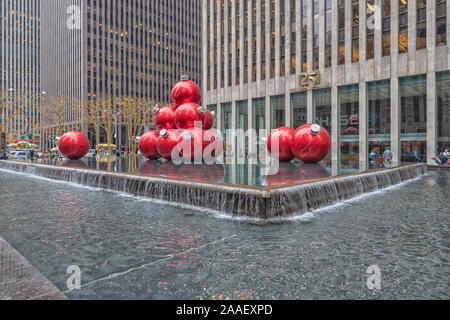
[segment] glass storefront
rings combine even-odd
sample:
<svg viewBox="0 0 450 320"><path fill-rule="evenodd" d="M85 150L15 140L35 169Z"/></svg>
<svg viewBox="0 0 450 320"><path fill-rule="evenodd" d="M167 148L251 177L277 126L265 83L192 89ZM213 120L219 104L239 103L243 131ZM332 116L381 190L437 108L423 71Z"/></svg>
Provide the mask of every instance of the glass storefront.
<svg viewBox="0 0 450 320"><path fill-rule="evenodd" d="M293 93L291 96L291 126L294 130L301 126L307 123L307 95L306 91L302 91L304 92Z"/></svg>
<svg viewBox="0 0 450 320"><path fill-rule="evenodd" d="M273 96L270 98L271 112L271 129L275 129L281 127L285 127L285 109L286 111L285 102L285 96L283 95L279 95L277 96Z"/></svg>
<svg viewBox="0 0 450 320"><path fill-rule="evenodd" d="M331 103L331 89L328 88L326 89L313 90L313 100L314 106L313 110L314 114L313 119L315 120L312 122L319 124L328 131L331 137L332 131L332 117L331 112L332 108ZM329 156L322 161L321 164L331 171L331 150Z"/></svg>
<svg viewBox="0 0 450 320"><path fill-rule="evenodd" d="M379 81L367 83L367 100L368 112L367 117L368 139L368 153L369 167L370 169L382 167L383 159L383 155L386 150L391 147L391 123L390 106L391 102L390 95L390 80Z"/></svg>
<svg viewBox="0 0 450 320"><path fill-rule="evenodd" d="M213 128L216 129L217 129L217 105L215 104L211 105L208 105L207 108L209 111L213 113L214 122L213 123Z"/></svg>
<svg viewBox="0 0 450 320"><path fill-rule="evenodd" d="M437 74L437 137L437 156L447 148L450 148L450 72L443 72Z"/></svg>
<svg viewBox="0 0 450 320"><path fill-rule="evenodd" d="M260 138L267 136L265 131L266 127L266 114L265 110L266 110L265 98L259 98L257 99L253 99L253 113L252 118L253 122L253 126L258 136L258 148L257 152L258 156L262 156L265 152L266 148L264 143L260 141Z"/></svg>
<svg viewBox="0 0 450 320"><path fill-rule="evenodd" d="M348 86L340 87L338 91L340 122L340 134L339 141L340 145L339 166L339 170L341 174L356 172L359 170L359 85L350 85Z"/></svg>
<svg viewBox="0 0 450 320"><path fill-rule="evenodd" d="M221 124L222 134L225 142L224 153L225 156L231 156L232 154L232 141L227 135L227 130L231 130L232 128L232 104L230 103L223 103L221 106Z"/></svg>
<svg viewBox="0 0 450 320"><path fill-rule="evenodd" d="M246 135L248 128L248 103L247 99L242 101L236 101L236 110L237 114L236 121L236 128L238 129L237 134L237 154L240 159L244 159L247 158L248 152L248 135Z"/></svg>
<svg viewBox="0 0 450 320"><path fill-rule="evenodd" d="M408 77L399 79L400 108L401 112L400 123L400 159L401 163L418 162L422 162L426 161L427 117L427 105L426 78L425 74L416 76Z"/></svg>

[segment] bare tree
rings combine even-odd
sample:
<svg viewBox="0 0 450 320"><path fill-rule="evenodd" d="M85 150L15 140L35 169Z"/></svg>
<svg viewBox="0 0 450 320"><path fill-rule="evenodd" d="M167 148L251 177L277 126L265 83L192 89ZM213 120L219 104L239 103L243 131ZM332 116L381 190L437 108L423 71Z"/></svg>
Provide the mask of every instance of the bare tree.
<svg viewBox="0 0 450 320"><path fill-rule="evenodd" d="M13 120L20 114L22 113L24 104L23 105L21 96L12 96L9 91L2 91L0 94L0 115L1 119L0 126L0 139L4 132L7 135L13 132L12 125ZM17 132L14 132L14 135L17 136Z"/></svg>

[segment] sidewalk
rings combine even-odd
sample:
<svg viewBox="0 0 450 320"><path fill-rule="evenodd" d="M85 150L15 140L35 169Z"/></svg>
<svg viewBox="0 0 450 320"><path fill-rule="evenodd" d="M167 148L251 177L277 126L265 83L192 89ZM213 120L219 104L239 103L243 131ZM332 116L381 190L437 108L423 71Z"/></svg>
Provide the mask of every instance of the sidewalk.
<svg viewBox="0 0 450 320"><path fill-rule="evenodd" d="M35 268L18 252L3 239L0 236L0 300L67 300L68 298L42 274Z"/></svg>

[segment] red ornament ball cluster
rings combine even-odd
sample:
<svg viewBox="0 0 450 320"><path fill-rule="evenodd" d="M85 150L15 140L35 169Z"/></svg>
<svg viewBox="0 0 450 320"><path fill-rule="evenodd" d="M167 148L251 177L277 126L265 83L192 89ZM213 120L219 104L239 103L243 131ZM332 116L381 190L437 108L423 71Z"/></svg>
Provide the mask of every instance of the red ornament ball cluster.
<svg viewBox="0 0 450 320"><path fill-rule="evenodd" d="M174 85L171 93L172 101L174 106L165 106L161 108L157 105L153 110L157 131L150 131L145 133L140 137L139 144L139 150L147 159L152 160L157 159L160 157L170 160L176 155L188 157L190 155L183 155L183 150L188 150L193 160L202 159L205 149L207 149L212 157L218 157L223 149L222 145L215 135L210 130L212 129L214 120L213 114L205 108L199 105L202 97L200 88L193 82L189 80L186 76L182 76L181 81Z"/></svg>
<svg viewBox="0 0 450 320"><path fill-rule="evenodd" d="M291 128L284 127L275 129L267 139L267 147L272 156L278 159L282 162L288 162L292 160L296 157L303 162L308 163L317 163L323 160L329 153L331 149L331 139L328 131L324 128L316 124L306 124L295 130Z"/></svg>

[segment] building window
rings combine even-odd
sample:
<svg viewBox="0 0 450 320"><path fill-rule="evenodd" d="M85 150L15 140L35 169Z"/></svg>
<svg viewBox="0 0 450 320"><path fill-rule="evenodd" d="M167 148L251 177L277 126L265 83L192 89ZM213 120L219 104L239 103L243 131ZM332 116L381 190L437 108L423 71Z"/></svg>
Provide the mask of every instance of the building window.
<svg viewBox="0 0 450 320"><path fill-rule="evenodd" d="M313 27L313 69L315 70L319 68L319 2L318 0L314 0L313 5L314 10Z"/></svg>
<svg viewBox="0 0 450 320"><path fill-rule="evenodd" d="M367 20L367 24L366 49L366 59L369 60L374 58L374 29L375 31L374 25L375 21L374 20L375 16L376 12L375 14L374 0L368 0L366 4L367 6L367 14L366 12Z"/></svg>
<svg viewBox="0 0 450 320"><path fill-rule="evenodd" d="M302 55L301 53L302 58L301 62L302 68L302 72L307 72L308 67L307 64L307 29L308 25L307 16L307 0L302 0L302 30L301 34L302 48Z"/></svg>
<svg viewBox="0 0 450 320"><path fill-rule="evenodd" d="M417 49L421 49L426 48L426 0L417 0Z"/></svg>
<svg viewBox="0 0 450 320"><path fill-rule="evenodd" d="M399 39L398 37L399 43L399 53L403 53L408 52L408 8L407 1L405 0L399 0Z"/></svg>
<svg viewBox="0 0 450 320"><path fill-rule="evenodd" d="M389 56L390 54L391 40L390 34L391 30L390 25L390 11L391 7L390 0L383 0L382 5L382 56Z"/></svg>
<svg viewBox="0 0 450 320"><path fill-rule="evenodd" d="M446 148L450 148L450 72L448 71L446 72L438 73L437 76L437 145L438 153L443 152Z"/></svg>
<svg viewBox="0 0 450 320"><path fill-rule="evenodd" d="M290 13L291 29L290 27L291 34L290 43L291 63L291 74L295 74L296 72L296 17L295 13L296 9L296 0L290 0Z"/></svg>
<svg viewBox="0 0 450 320"><path fill-rule="evenodd" d="M382 166L383 158L383 153L389 148L391 143L390 136L391 131L390 128L391 115L390 114L390 106L391 102L390 97L390 80L382 80L384 81L370 82L367 85L367 90L368 112L367 118L368 138L369 169L378 168Z"/></svg>
<svg viewBox="0 0 450 320"><path fill-rule="evenodd" d="M266 26L266 5L265 1L262 1L261 8L261 80L265 80L266 78Z"/></svg>
<svg viewBox="0 0 450 320"><path fill-rule="evenodd" d="M352 62L358 62L359 60L359 4L358 0L353 0L352 9Z"/></svg>
<svg viewBox="0 0 450 320"><path fill-rule="evenodd" d="M447 9L447 5L446 0L437 0L436 3L436 44L437 46L441 46L446 45L446 23Z"/></svg>
<svg viewBox="0 0 450 320"><path fill-rule="evenodd" d="M400 137L401 143L401 156L400 161L404 163L422 161L426 161L427 104L426 79L425 74L411 77L401 78L399 86L400 87L401 125Z"/></svg>
<svg viewBox="0 0 450 320"><path fill-rule="evenodd" d="M307 123L307 96L305 91L301 92L291 94L291 127L295 129L296 129L303 125Z"/></svg>
<svg viewBox="0 0 450 320"><path fill-rule="evenodd" d="M285 125L285 97L284 95L281 95L277 96L273 96L269 99L271 99L270 103L271 109L271 129L273 129L286 126Z"/></svg>
<svg viewBox="0 0 450 320"><path fill-rule="evenodd" d="M237 134L237 150L239 159L245 159L248 154L248 135L245 134L248 130L248 103L247 99L242 101L236 101L236 114L237 112L236 121L236 128L238 129Z"/></svg>
<svg viewBox="0 0 450 320"><path fill-rule="evenodd" d="M340 121L339 140L340 146L339 169L340 174L355 172L359 171L359 89L359 85L348 85L350 86L339 87L338 92Z"/></svg>
<svg viewBox="0 0 450 320"><path fill-rule="evenodd" d="M327 0L326 3L326 8L325 29L325 67L331 67L332 60L331 49L332 31L331 33L332 21L331 0Z"/></svg>
<svg viewBox="0 0 450 320"><path fill-rule="evenodd" d="M222 103L221 106L221 128L223 136L223 138L225 142L225 146L224 148L225 154L229 154L230 153L228 152L232 150L232 136L228 137L227 136L227 130L231 130L232 128L232 104L230 103Z"/></svg>
<svg viewBox="0 0 450 320"><path fill-rule="evenodd" d="M209 111L214 113L217 114L217 105L215 104L211 104L213 105L208 105L207 108ZM217 130L217 116L214 116L213 128L216 128Z"/></svg>
<svg viewBox="0 0 450 320"><path fill-rule="evenodd" d="M314 117L313 115L314 122L320 125L328 131L331 137L332 131L332 116L331 109L332 111L331 100L331 89L327 88L328 89L322 89L314 90L313 93L314 109L313 107ZM327 169L331 170L331 155L321 162L324 166L328 168Z"/></svg>
<svg viewBox="0 0 450 320"><path fill-rule="evenodd" d="M271 0L270 5L270 78L274 78L275 76L275 39L276 35L275 22L275 1Z"/></svg>
<svg viewBox="0 0 450 320"><path fill-rule="evenodd" d="M345 3L344 1L340 1L339 3L338 1L338 64L344 64L345 62Z"/></svg>
<svg viewBox="0 0 450 320"><path fill-rule="evenodd" d="M256 99L253 99L253 106L252 104L253 109L253 113L252 117L253 121L253 127L259 137L265 137L266 135L266 111L265 98L260 98ZM258 154L262 151L264 151L265 146L258 144L258 146L259 150L255 150Z"/></svg>

